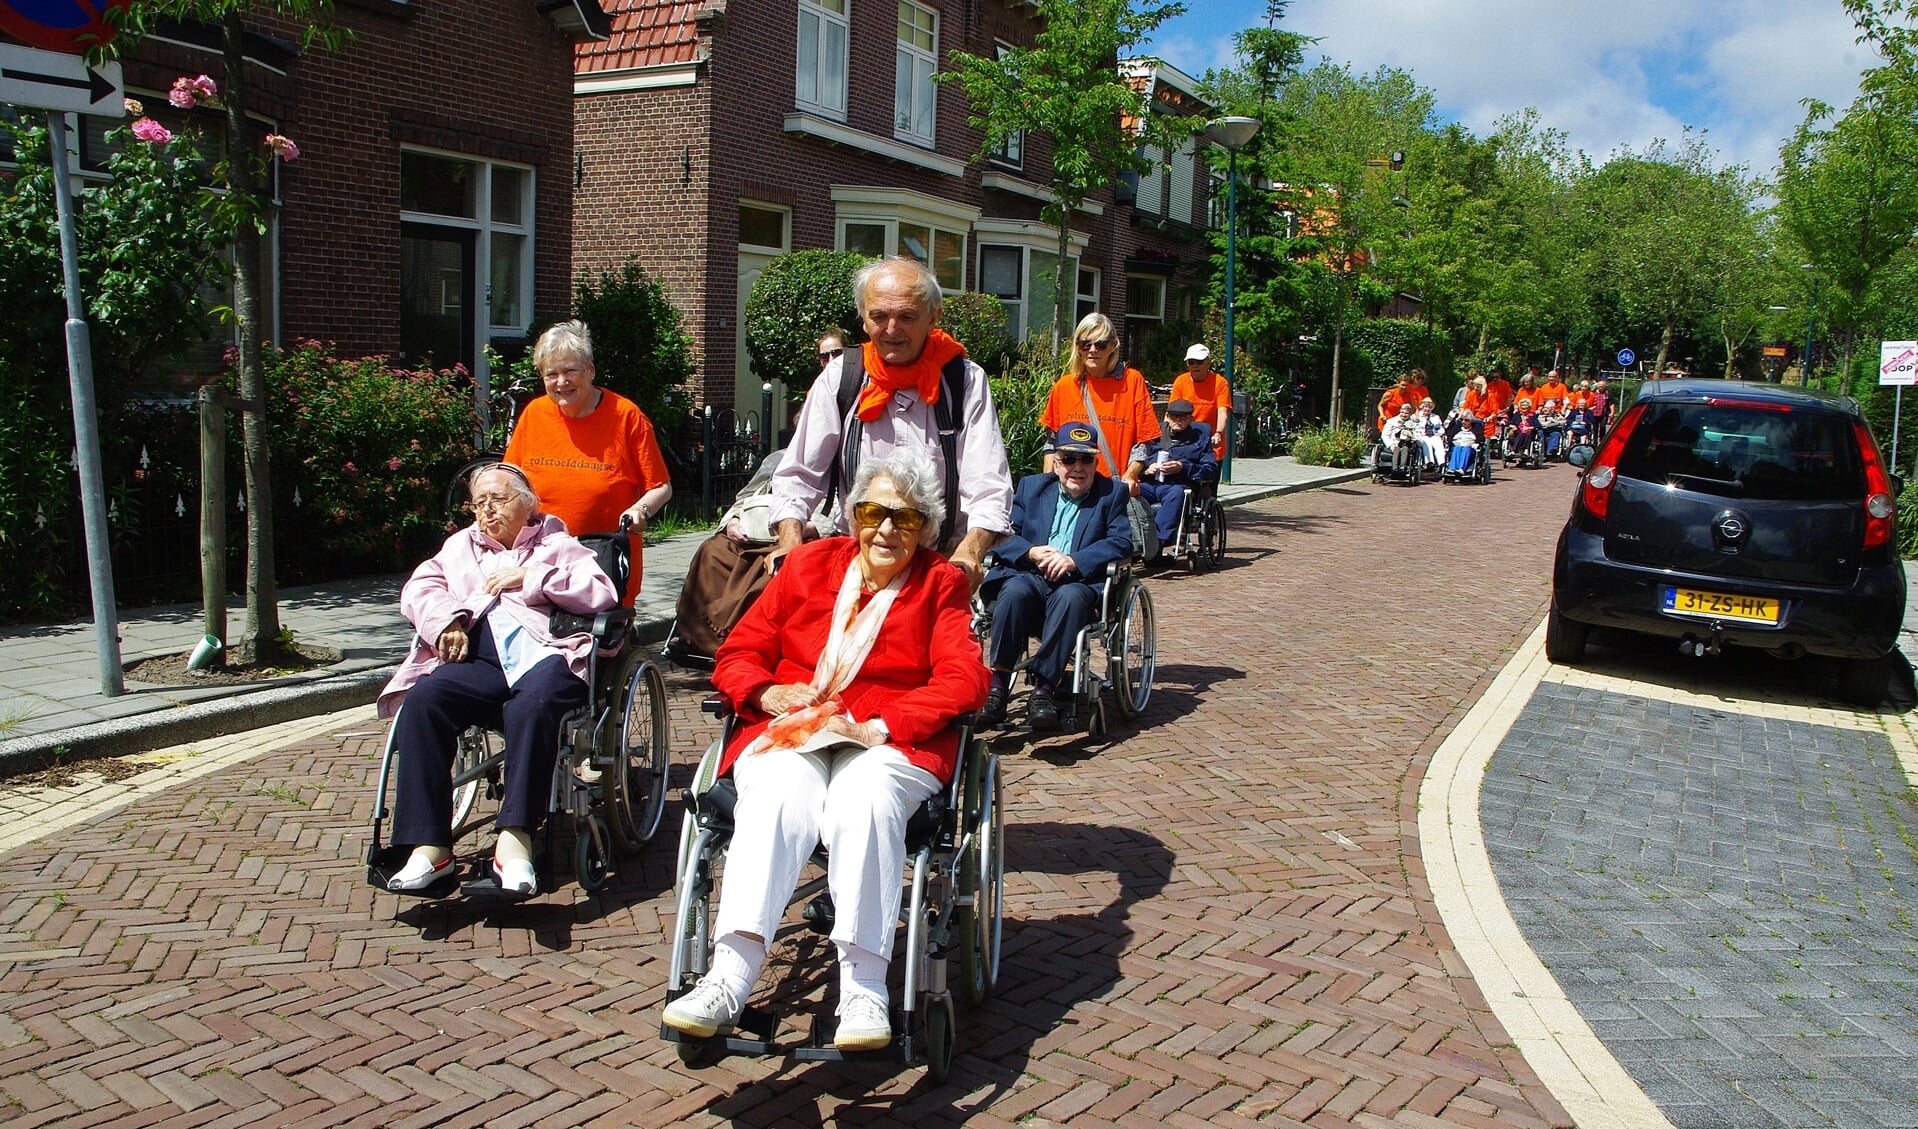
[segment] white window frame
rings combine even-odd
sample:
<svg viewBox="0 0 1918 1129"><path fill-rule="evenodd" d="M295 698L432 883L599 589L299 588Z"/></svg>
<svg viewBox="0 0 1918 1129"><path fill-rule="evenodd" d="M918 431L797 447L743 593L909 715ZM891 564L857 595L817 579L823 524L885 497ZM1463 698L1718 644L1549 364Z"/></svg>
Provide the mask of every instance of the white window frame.
<svg viewBox="0 0 1918 1129"><path fill-rule="evenodd" d="M1076 296L1075 321L1098 309L1101 286L1101 273L1098 268L1085 266L1081 259L1077 273L1079 286ZM1090 275L1090 287L1084 286L1086 275Z"/></svg>
<svg viewBox="0 0 1918 1129"><path fill-rule="evenodd" d="M987 153L987 157L991 162L1011 168L1023 170L1023 154L1024 132L1020 130L1005 137L998 146ZM1015 48L1001 41L995 41L996 57L1002 59Z"/></svg>
<svg viewBox="0 0 1918 1129"><path fill-rule="evenodd" d="M1167 278L1161 275L1144 273L1127 273L1126 278L1127 286L1125 316L1128 321L1147 321L1164 322L1166 314ZM1135 312L1132 307L1132 286L1135 281L1150 283L1157 289L1156 312Z"/></svg>
<svg viewBox="0 0 1918 1129"><path fill-rule="evenodd" d="M1035 221L996 219L982 219L975 224L973 230L979 264L977 276L983 288L983 259L988 248L999 250L1010 248L1019 251L1019 296L1011 298L998 295L1007 308L1009 333L1015 341L1026 341L1033 332L1031 303L1037 289L1034 262L1034 252L1052 257L1058 253L1058 234L1056 229ZM1089 243L1088 237L1076 231L1070 235L1068 264L1075 289L1074 311L1086 296L1077 292L1077 281ZM1050 331L1049 325L1039 327L1042 332ZM1068 326L1061 329L1062 336L1072 328Z"/></svg>
<svg viewBox="0 0 1918 1129"><path fill-rule="evenodd" d="M908 0L899 0L895 42L895 104L893 113L895 138L931 147L935 144L937 100L934 76L938 69L939 12ZM922 46L906 38L908 30L915 34L923 32L931 37L930 46ZM930 26L922 27L918 19L909 17L924 17Z"/></svg>
<svg viewBox="0 0 1918 1129"><path fill-rule="evenodd" d="M911 255L901 238L901 224L927 228L935 245L927 248L929 258L936 248L938 232L958 237L957 278L951 285L942 278L941 288L951 293L965 288L970 250L972 225L979 218L980 210L912 190L864 186L834 185L829 189L835 206L835 248L847 250L846 228L853 223L885 228L885 255ZM940 268L936 263L931 265L937 275Z"/></svg>
<svg viewBox="0 0 1918 1129"><path fill-rule="evenodd" d="M762 211L782 214L782 244L773 246L747 242L742 236L738 241L739 248L749 251L756 251L778 254L786 253L790 248L792 236L792 209L788 206L771 203L755 199L741 197L736 204L736 208L751 208Z"/></svg>
<svg viewBox="0 0 1918 1129"><path fill-rule="evenodd" d="M479 167L480 172L475 187L474 218L401 210L400 223L415 223L475 230L474 280L479 289L477 299L485 315L473 319L479 340L473 343L477 367L485 367L483 347L493 338L524 335L533 316L538 187L538 171L531 165L483 157L474 154L403 143L401 153L416 153L456 160ZM522 252L517 273L519 308L526 321L513 326L492 323L492 243L495 234L522 237ZM492 218L492 189L494 168L505 168L526 174L518 222L497 221Z"/></svg>
<svg viewBox="0 0 1918 1129"><path fill-rule="evenodd" d="M851 0L838 0L842 11L834 12L820 0L797 0L795 64L795 103L799 107L837 121L846 121L850 44ZM807 58L811 61L815 87L809 94L803 88ZM837 47L838 73L832 73L833 50ZM810 41L808 35L808 19L812 21Z"/></svg>

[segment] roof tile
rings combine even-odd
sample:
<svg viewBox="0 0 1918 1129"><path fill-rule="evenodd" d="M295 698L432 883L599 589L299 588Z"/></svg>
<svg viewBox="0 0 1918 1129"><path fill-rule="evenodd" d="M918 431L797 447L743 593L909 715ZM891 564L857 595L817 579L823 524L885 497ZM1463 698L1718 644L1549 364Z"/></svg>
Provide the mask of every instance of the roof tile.
<svg viewBox="0 0 1918 1129"><path fill-rule="evenodd" d="M691 62L696 58L698 44L696 17L708 0L601 0L601 5L611 18L612 32L607 41L581 43L576 47L575 68L579 74Z"/></svg>

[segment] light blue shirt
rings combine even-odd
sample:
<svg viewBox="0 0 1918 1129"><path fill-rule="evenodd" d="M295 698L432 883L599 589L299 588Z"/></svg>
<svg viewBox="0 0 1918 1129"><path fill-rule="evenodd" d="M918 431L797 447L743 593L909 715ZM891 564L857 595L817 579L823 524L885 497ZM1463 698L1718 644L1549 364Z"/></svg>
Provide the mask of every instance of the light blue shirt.
<svg viewBox="0 0 1918 1129"><path fill-rule="evenodd" d="M1077 525L1091 491L1077 500L1073 498L1061 487L1047 543L1051 547L1061 552L1071 553Z"/></svg>

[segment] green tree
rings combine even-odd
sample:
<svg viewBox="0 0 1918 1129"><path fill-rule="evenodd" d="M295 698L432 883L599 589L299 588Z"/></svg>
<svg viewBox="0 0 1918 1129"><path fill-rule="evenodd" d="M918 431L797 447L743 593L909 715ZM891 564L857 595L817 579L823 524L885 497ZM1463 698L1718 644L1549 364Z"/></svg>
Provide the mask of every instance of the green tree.
<svg viewBox="0 0 1918 1129"><path fill-rule="evenodd" d="M256 149L247 117L243 36L247 15L256 13L300 22L303 45L338 50L348 33L326 22L333 12L333 0L152 0L117 11L121 30L104 51L122 56L165 18L198 23L220 32L223 71L216 103L223 110L224 158L213 168L213 180L223 190L213 203L234 234L231 246L232 306L237 338L236 358L243 425L243 462L247 500L247 606L245 626L237 647L228 648L244 660L270 662L284 653L275 579L266 384L261 334L264 321L260 304L266 204L257 193L274 153Z"/></svg>
<svg viewBox="0 0 1918 1129"><path fill-rule="evenodd" d="M696 369L691 338L682 330L679 314L658 282L647 278L637 260L631 258L617 271L604 271L596 281L583 275L575 285L574 314L589 325L593 342L596 368L603 385L635 401L669 441L673 428L691 406L685 384Z"/></svg>
<svg viewBox="0 0 1918 1129"><path fill-rule="evenodd" d="M853 275L868 261L857 253L809 250L782 255L770 261L761 273L748 296L744 315L748 350L756 374L763 380L779 380L801 396L819 373L816 350L819 338L830 330L840 333L848 344L863 338L852 289Z"/></svg>
<svg viewBox="0 0 1918 1129"><path fill-rule="evenodd" d="M1044 136L1051 144L1046 182L1051 194L1041 214L1058 232L1052 327L1055 342L1068 324L1076 287L1063 274L1069 264L1071 219L1096 189L1112 184L1123 171L1147 172L1153 163L1141 152L1147 146L1171 153L1197 124L1170 114L1154 113L1146 92L1127 80L1120 67L1164 20L1184 13L1185 4L1160 0L1033 0L1041 29L1030 46L1015 46L992 58L955 50L947 56L951 69L936 76L942 82L959 82L968 97L971 125L984 132L977 160L1017 135Z"/></svg>

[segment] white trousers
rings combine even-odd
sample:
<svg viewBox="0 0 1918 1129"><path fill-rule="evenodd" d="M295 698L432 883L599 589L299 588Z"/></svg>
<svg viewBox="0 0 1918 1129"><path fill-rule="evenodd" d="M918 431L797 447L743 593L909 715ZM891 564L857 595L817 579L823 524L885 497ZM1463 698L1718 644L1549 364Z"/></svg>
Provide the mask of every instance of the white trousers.
<svg viewBox="0 0 1918 1129"><path fill-rule="evenodd" d="M770 942L814 847L823 841L828 850L827 883L836 907L832 941L858 947L890 960L901 902L905 825L916 808L942 785L889 744L863 749L852 746L803 753L781 749L741 756L732 769L738 791L732 837L713 934L748 933Z"/></svg>

